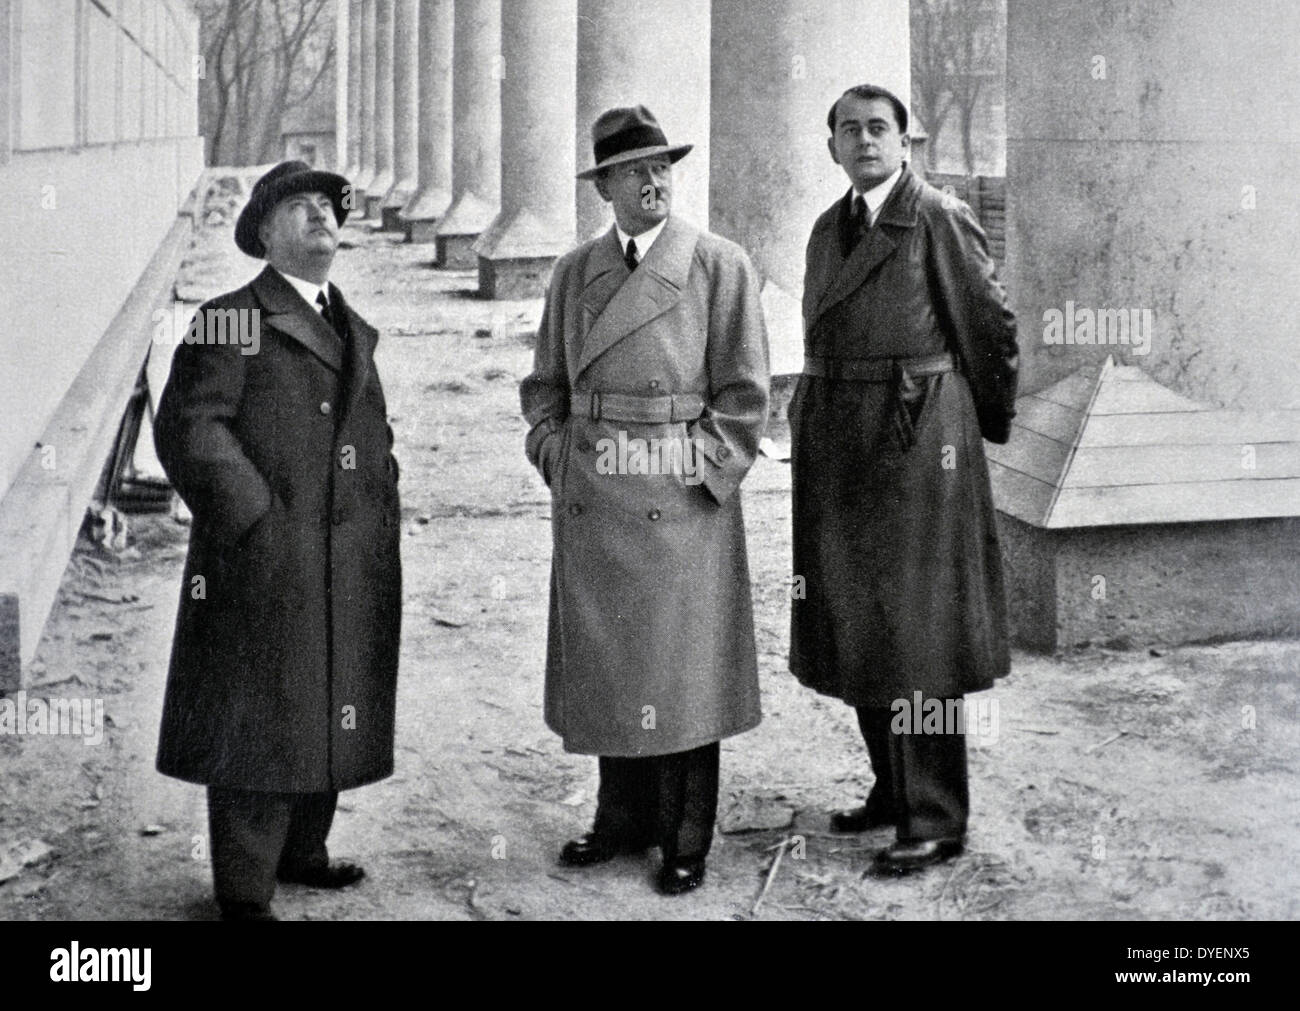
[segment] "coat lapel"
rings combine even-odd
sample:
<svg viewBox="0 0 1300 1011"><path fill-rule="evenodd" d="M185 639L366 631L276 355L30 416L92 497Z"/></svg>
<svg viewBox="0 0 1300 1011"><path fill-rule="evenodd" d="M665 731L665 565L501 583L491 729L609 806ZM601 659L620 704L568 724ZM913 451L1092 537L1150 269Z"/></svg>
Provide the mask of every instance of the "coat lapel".
<svg viewBox="0 0 1300 1011"><path fill-rule="evenodd" d="M839 267L829 285L821 295L808 322L810 326L830 309L860 287L882 262L894 253L901 237L896 228L912 228L916 222L916 201L919 185L910 168L905 168L889 197L881 208L874 226L846 259L841 256L839 248L839 234L840 218L835 218L829 239L833 244L833 254L827 258L828 266L838 262ZM841 207L841 216L846 211Z"/></svg>
<svg viewBox="0 0 1300 1011"><path fill-rule="evenodd" d="M278 271L268 265L252 283L251 288L268 313L262 323L296 340L336 371L341 371L343 365L342 350L339 339L332 328L315 308L309 305Z"/></svg>
<svg viewBox="0 0 1300 1011"><path fill-rule="evenodd" d="M570 349L571 377L572 382L596 359L625 337L676 306L686 286L698 236L696 228L672 216L636 271L628 274L614 228L596 242L586 266L583 292L579 299L583 316L579 328L580 347Z"/></svg>

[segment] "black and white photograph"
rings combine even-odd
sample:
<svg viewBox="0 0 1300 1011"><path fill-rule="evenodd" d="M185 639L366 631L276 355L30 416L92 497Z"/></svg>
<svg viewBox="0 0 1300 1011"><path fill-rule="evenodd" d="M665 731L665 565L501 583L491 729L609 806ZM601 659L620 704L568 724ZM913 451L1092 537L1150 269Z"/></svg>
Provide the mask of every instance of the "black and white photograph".
<svg viewBox="0 0 1300 1011"><path fill-rule="evenodd" d="M1300 3L1245 0L0 0L0 931L44 930L29 977L148 990L173 923L328 922L325 939L369 921L834 923L847 953L910 930L915 943L998 947L958 922L1063 928L1108 925L1086 968L1102 984L1248 985L1263 951L1237 930L1300 917ZM266 927L204 927L205 944L267 945ZM64 931L72 924L137 925L123 947ZM467 945L475 928L438 928Z"/></svg>

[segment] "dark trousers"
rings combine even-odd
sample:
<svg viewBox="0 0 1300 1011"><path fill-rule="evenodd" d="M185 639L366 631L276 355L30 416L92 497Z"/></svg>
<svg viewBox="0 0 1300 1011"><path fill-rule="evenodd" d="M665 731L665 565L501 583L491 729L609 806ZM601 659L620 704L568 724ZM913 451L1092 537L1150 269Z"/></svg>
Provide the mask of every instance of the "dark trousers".
<svg viewBox="0 0 1300 1011"><path fill-rule="evenodd" d="M595 833L660 847L665 861L705 858L711 846L718 801L720 749L718 741L686 752L640 758L599 757L600 783L594 829Z"/></svg>
<svg viewBox="0 0 1300 1011"><path fill-rule="evenodd" d="M208 786L208 804L211 851L215 893L218 903L253 903L266 906L274 895L277 872L328 863L326 840L335 815L338 793L276 793L249 791Z"/></svg>
<svg viewBox="0 0 1300 1011"><path fill-rule="evenodd" d="M890 811L896 819L898 840L905 842L963 837L967 828L969 802L966 743L964 734L895 734L890 729L896 714L890 709L859 707L856 711L876 780L867 802L872 811Z"/></svg>

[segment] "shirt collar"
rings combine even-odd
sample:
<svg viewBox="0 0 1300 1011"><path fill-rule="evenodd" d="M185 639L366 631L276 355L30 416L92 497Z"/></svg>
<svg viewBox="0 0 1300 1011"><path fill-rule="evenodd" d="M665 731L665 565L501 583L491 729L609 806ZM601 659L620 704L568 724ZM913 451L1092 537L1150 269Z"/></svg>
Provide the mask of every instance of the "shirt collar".
<svg viewBox="0 0 1300 1011"><path fill-rule="evenodd" d="M297 277L278 270L278 268L271 268L276 270L316 311L320 312L322 308L317 301L318 295L324 292L327 303L330 297L326 285L320 285Z"/></svg>
<svg viewBox="0 0 1300 1011"><path fill-rule="evenodd" d="M865 192L859 192L856 186L853 187L855 196L862 196L870 212L873 222L902 173L902 164L892 174L883 181Z"/></svg>
<svg viewBox="0 0 1300 1011"><path fill-rule="evenodd" d="M616 229L622 252L626 256L627 246L630 239L635 239L639 258L644 259L651 247L665 227L668 219L666 218L652 228L636 236L630 236L626 233L616 224Z"/></svg>

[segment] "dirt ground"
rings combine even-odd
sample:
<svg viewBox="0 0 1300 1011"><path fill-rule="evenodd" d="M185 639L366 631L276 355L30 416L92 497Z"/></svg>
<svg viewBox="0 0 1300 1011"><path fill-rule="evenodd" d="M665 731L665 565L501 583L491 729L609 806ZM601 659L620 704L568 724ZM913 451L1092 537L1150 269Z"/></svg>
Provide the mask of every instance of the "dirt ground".
<svg viewBox="0 0 1300 1011"><path fill-rule="evenodd" d="M540 302L491 303L475 298L475 275L431 269L431 250L349 223L333 278L382 333L378 356L402 463L404 610L395 776L342 796L331 852L365 863L368 880L341 894L282 887L274 906L285 919L1293 919L1300 916L1300 695L1300 641L1246 642L1176 647L1080 648L1053 658L1016 652L1011 675L985 696L998 704L997 738L971 750L972 825L965 856L917 877L888 881L862 876L874 850L890 841L889 830L849 838L828 833L828 814L863 797L872 777L851 709L801 688L787 671L790 494L788 465L761 458L744 486L765 718L759 729L722 743L721 823L703 889L672 899L653 893L654 852L581 871L556 866L558 847L590 826L596 783L594 759L566 754L541 717L549 547L549 494L523 457L517 385L530 368L530 341ZM0 852L30 842L0 885L0 919L211 919L204 790L157 775L152 764L188 527L164 515L131 517L130 548L115 555L85 541L72 560L30 676L29 695L104 699L108 726L98 747L71 737L0 737ZM258 265L234 254L227 220L199 233L179 290L196 301L247 280Z"/></svg>

